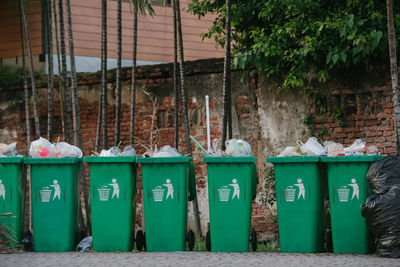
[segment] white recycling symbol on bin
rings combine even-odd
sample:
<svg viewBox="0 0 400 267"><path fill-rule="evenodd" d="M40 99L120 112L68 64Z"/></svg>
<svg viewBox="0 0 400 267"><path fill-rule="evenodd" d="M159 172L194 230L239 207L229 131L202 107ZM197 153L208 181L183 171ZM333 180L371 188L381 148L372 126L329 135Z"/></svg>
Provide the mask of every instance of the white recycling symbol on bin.
<svg viewBox="0 0 400 267"><path fill-rule="evenodd" d="M340 187L337 190L339 202L348 202L349 199L350 191L349 187L351 187L353 191L352 194L351 200L352 200L356 197L358 200L359 198L359 187L355 178L353 178L352 180L351 178L351 183Z"/></svg>

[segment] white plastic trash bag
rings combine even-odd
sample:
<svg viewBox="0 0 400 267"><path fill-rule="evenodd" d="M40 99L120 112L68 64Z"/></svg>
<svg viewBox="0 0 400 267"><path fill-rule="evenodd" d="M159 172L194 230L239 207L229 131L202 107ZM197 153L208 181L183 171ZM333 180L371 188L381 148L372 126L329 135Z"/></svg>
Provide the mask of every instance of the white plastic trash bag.
<svg viewBox="0 0 400 267"><path fill-rule="evenodd" d="M0 144L0 156L9 157L16 157L18 154L16 150L16 142L14 142L7 145L5 144Z"/></svg>
<svg viewBox="0 0 400 267"><path fill-rule="evenodd" d="M318 156L325 155L326 153L324 148L318 141L316 137L310 137L306 143L305 144L300 141L297 141L299 146L302 153L309 156Z"/></svg>
<svg viewBox="0 0 400 267"><path fill-rule="evenodd" d="M324 141L324 147L326 151L328 157L335 157L339 154L340 154L344 153L343 149L343 145L342 144L330 141L326 141L325 143Z"/></svg>
<svg viewBox="0 0 400 267"><path fill-rule="evenodd" d="M83 155L83 153L81 149L73 145L71 145L65 142L61 142L55 145L54 154L56 158L81 158Z"/></svg>
<svg viewBox="0 0 400 267"><path fill-rule="evenodd" d="M344 148L344 153L345 151L346 156L349 155L361 155L365 154L363 152L365 149L366 143L361 140L362 139L357 139L352 145L346 148Z"/></svg>
<svg viewBox="0 0 400 267"><path fill-rule="evenodd" d="M39 139L32 142L30 147L29 152L30 157L35 158L54 158L54 145L50 143L47 139L40 137Z"/></svg>
<svg viewBox="0 0 400 267"><path fill-rule="evenodd" d="M226 153L228 156L237 157L242 157L251 156L251 147L248 142L245 141L240 139L232 139L225 142L226 149Z"/></svg>
<svg viewBox="0 0 400 267"><path fill-rule="evenodd" d="M131 146L126 146L123 151L122 154L122 156L126 157L131 156L135 156L136 154L136 153L135 149Z"/></svg>
<svg viewBox="0 0 400 267"><path fill-rule="evenodd" d="M286 147L284 151L283 151L277 156L280 157L294 157L303 156L302 152L301 152L299 147L298 146L294 147L292 146L288 146L290 147Z"/></svg>
<svg viewBox="0 0 400 267"><path fill-rule="evenodd" d="M174 148L168 145L165 145L159 150L157 150L157 147L153 154L152 156L155 157L179 157L183 156L181 154L177 152L176 148Z"/></svg>
<svg viewBox="0 0 400 267"><path fill-rule="evenodd" d="M112 147L108 150L103 149L99 155L101 157L119 157L121 156L121 152L119 148L115 146Z"/></svg>

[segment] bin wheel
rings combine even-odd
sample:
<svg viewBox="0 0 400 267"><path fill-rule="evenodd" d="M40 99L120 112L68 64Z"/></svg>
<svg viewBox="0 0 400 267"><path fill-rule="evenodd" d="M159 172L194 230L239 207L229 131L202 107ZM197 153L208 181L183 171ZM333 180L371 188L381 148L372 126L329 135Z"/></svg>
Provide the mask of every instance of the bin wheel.
<svg viewBox="0 0 400 267"><path fill-rule="evenodd" d="M138 251L142 251L143 247L144 247L145 239L144 234L142 230L138 230L136 234L136 247Z"/></svg>
<svg viewBox="0 0 400 267"><path fill-rule="evenodd" d="M211 251L211 244L210 235L210 231L207 231L206 236L206 249L209 251Z"/></svg>
<svg viewBox="0 0 400 267"><path fill-rule="evenodd" d="M257 251L258 242L257 241L257 234L255 230L252 230L251 233L251 243L252 251Z"/></svg>
<svg viewBox="0 0 400 267"><path fill-rule="evenodd" d="M194 232L191 230L189 230L187 236L188 247L190 251L192 251L194 247L195 237Z"/></svg>

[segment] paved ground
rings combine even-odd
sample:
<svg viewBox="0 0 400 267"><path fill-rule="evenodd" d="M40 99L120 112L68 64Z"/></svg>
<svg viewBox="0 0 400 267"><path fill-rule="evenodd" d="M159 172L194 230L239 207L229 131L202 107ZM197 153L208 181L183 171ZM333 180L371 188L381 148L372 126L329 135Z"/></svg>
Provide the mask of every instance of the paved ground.
<svg viewBox="0 0 400 267"><path fill-rule="evenodd" d="M0 254L0 266L97 266L189 266L193 267L200 266L275 266L281 267L286 266L316 266L320 267L325 266L343 266L347 267L358 266L389 266L391 267L400 266L400 259L380 258L374 255L350 255L328 254L321 253L315 254L287 254L276 252L228 253L192 252L170 253L155 253L143 252L121 253L100 253L88 252L82 253L78 252L56 253L31 253Z"/></svg>

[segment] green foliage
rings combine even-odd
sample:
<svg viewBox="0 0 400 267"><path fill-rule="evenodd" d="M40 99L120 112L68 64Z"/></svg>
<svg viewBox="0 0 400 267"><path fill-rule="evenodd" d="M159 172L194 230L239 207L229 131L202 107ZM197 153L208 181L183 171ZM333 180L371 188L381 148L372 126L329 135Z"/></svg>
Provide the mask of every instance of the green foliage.
<svg viewBox="0 0 400 267"><path fill-rule="evenodd" d="M19 84L22 81L23 77L23 72L19 69L8 66L0 66L0 87L8 88L9 87L13 85Z"/></svg>
<svg viewBox="0 0 400 267"><path fill-rule="evenodd" d="M338 108L337 108L333 111L332 116L332 118L334 118L340 127L341 125L342 127L343 122L343 118L344 114L342 109Z"/></svg>
<svg viewBox="0 0 400 267"><path fill-rule="evenodd" d="M346 71L351 68L364 68L388 57L386 18L386 6L385 1L375 0L342 0L336 1L314 0L271 0L267 1L251 0L242 1L238 0L232 0L232 19L233 59L232 63L235 68L243 69L249 67L264 71L268 75L277 75L283 78L282 87L287 88L302 87L312 82L325 82L332 74ZM192 0L188 11L201 17L209 13L214 13L218 15L208 32L203 34L203 38L213 38L223 47L225 40L224 26L225 22L225 0ZM394 9L397 41L400 37L400 5L399 0L395 0L393 5Z"/></svg>
<svg viewBox="0 0 400 267"><path fill-rule="evenodd" d="M307 113L304 119L301 120L300 123L306 126L307 126L309 132L307 133L311 136L313 134L314 128L314 122L312 118L312 115L309 113Z"/></svg>

